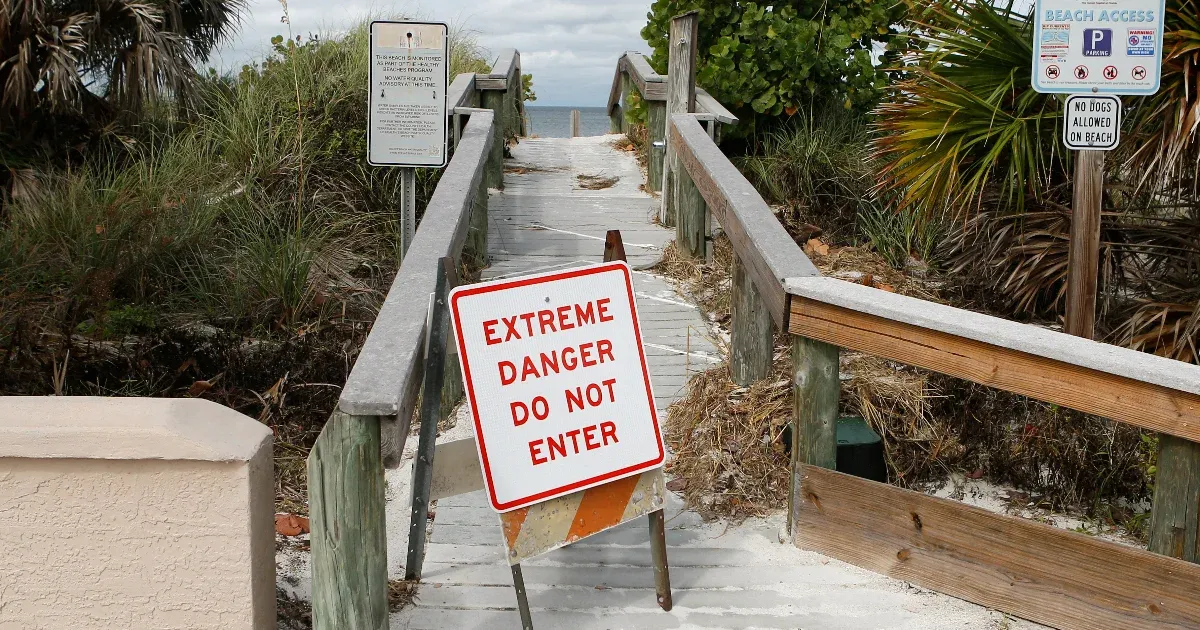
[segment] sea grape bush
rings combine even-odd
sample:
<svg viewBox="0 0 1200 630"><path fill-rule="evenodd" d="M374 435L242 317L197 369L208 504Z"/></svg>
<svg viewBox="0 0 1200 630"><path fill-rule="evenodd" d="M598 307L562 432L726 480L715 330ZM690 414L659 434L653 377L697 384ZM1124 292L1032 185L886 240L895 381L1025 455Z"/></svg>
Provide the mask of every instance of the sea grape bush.
<svg viewBox="0 0 1200 630"><path fill-rule="evenodd" d="M885 51L889 42L900 37L893 25L901 22L907 3L890 0L795 0L788 2L730 2L722 0L655 0L641 35L654 48L651 63L657 72L666 74L668 57L667 38L672 17L690 10L699 10L698 65L697 82L721 102L740 112L775 117L792 113L816 101L838 101L846 107L866 110L874 105L888 82L883 63L874 63L872 50Z"/></svg>

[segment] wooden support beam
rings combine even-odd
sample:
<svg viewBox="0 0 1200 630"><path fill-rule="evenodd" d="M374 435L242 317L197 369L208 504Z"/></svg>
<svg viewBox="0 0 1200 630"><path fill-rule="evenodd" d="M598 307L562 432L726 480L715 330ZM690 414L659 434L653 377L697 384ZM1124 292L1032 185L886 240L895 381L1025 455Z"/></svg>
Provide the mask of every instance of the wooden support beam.
<svg viewBox="0 0 1200 630"><path fill-rule="evenodd" d="M648 163L647 168L648 172L647 176L650 189L654 192L661 192L663 187L664 163L666 155L665 146L667 118L665 101L647 101L647 139L648 145L645 149Z"/></svg>
<svg viewBox="0 0 1200 630"><path fill-rule="evenodd" d="M483 108L493 110L495 117L493 121L492 134L493 138L486 168L486 184L488 188L503 189L503 170L504 150L506 143L505 118L505 91L488 90L483 92L481 96L481 104Z"/></svg>
<svg viewBox="0 0 1200 630"><path fill-rule="evenodd" d="M1200 523L1200 444L1160 433L1157 469L1149 534L1149 549L1154 552L1195 563L1200 561L1200 537L1197 530Z"/></svg>
<svg viewBox="0 0 1200 630"><path fill-rule="evenodd" d="M813 466L801 465L796 530L796 546L843 560L857 566L1063 630L1119 628L1123 630L1197 628L1200 624L1200 566L1033 521L1001 515L955 501L941 499Z"/></svg>
<svg viewBox="0 0 1200 630"><path fill-rule="evenodd" d="M444 374L441 390L440 420L447 420L465 394L461 368L458 358L457 340L455 334L447 334L445 345ZM458 264L450 258L442 258L446 274L447 292L460 284Z"/></svg>
<svg viewBox="0 0 1200 630"><path fill-rule="evenodd" d="M693 115L676 115L668 120L669 145L679 158L680 167L686 169L699 190L714 218L720 225L752 277L778 329L787 330L789 298L783 284L784 279L821 275L786 231L754 187L713 142Z"/></svg>
<svg viewBox="0 0 1200 630"><path fill-rule="evenodd" d="M695 85L698 27L698 11L691 11L672 18L668 40L668 75L666 83L666 115L695 112ZM659 221L666 227L675 227L677 219L676 185L672 173L679 168L676 164L676 152L668 143Z"/></svg>
<svg viewBox="0 0 1200 630"><path fill-rule="evenodd" d="M836 470L838 408L840 395L839 347L800 336L792 336L793 384L793 414L791 462L791 489L789 495L788 530L794 537L797 518L795 511L800 504L797 494L801 486L801 463Z"/></svg>
<svg viewBox="0 0 1200 630"><path fill-rule="evenodd" d="M687 171L682 168L676 168L672 176L673 187L672 196L676 219L676 247L683 255L695 259L706 259L709 239L709 225L710 217L706 203Z"/></svg>
<svg viewBox="0 0 1200 630"><path fill-rule="evenodd" d="M353 416L335 410L314 445L307 460L311 529L312 597L313 627L317 630L387 630L388 620L384 478L381 450L379 417Z"/></svg>
<svg viewBox="0 0 1200 630"><path fill-rule="evenodd" d="M746 386L770 374L773 355L773 330L770 312L740 256L734 254L732 276L730 378L739 386Z"/></svg>
<svg viewBox="0 0 1200 630"><path fill-rule="evenodd" d="M1094 337L1099 265L1099 254L1105 151L1078 151L1076 160L1069 246L1065 332L1090 339Z"/></svg>
<svg viewBox="0 0 1200 630"><path fill-rule="evenodd" d="M1015 349L837 306L793 294L789 332L960 378L1152 430L1167 433L1193 441L1200 441L1200 395ZM986 316L963 312L963 320L979 319ZM1006 322L997 322L997 326L1019 326ZM1194 368L1180 362L1180 370ZM1139 359L1140 353L1125 351ZM1146 361L1161 360L1154 357L1145 357ZM1041 332L1031 328L1030 334Z"/></svg>

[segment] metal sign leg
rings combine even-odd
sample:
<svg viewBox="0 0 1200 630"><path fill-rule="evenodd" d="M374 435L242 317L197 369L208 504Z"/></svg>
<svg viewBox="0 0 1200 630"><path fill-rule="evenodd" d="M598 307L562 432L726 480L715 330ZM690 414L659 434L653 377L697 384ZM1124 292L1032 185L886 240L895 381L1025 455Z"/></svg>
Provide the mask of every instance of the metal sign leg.
<svg viewBox="0 0 1200 630"><path fill-rule="evenodd" d="M401 255L406 254L412 242L416 228L416 191L415 172L414 168L405 167L401 169L401 200L400 221Z"/></svg>
<svg viewBox="0 0 1200 630"><path fill-rule="evenodd" d="M518 602L518 608L520 613L522 624L522 630L533 630L532 621L521 567L519 563L511 565L514 588Z"/></svg>
<svg viewBox="0 0 1200 630"><path fill-rule="evenodd" d="M657 598L660 607L665 611L670 611L673 605L667 556L667 548L665 536L665 518L664 511L660 509L649 514L650 539Z"/></svg>

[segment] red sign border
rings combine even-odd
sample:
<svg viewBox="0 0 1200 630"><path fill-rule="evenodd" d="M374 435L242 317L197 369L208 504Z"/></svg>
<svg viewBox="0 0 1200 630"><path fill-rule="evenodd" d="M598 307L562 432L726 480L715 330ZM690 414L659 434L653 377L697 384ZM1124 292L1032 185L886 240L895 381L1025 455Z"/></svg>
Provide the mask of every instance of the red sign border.
<svg viewBox="0 0 1200 630"><path fill-rule="evenodd" d="M476 442L481 461L490 504L498 512L507 512L635 474L661 466L665 460L665 451L646 358L632 282L632 272L627 263L618 261L590 267L464 287L454 290L450 300L454 321L459 322L458 300L463 297L496 292L508 289L622 270L624 275L647 395L658 448L658 455L651 460L500 504L495 494L493 480L480 420L465 341L460 327L455 324L459 356L475 429Z"/></svg>

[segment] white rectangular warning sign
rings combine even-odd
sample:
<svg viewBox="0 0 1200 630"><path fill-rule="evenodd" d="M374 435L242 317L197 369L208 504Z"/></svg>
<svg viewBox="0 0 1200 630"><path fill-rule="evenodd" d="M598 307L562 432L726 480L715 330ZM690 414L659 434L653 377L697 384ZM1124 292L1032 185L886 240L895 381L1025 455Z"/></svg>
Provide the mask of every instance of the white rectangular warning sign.
<svg viewBox="0 0 1200 630"><path fill-rule="evenodd" d="M381 21L373 21L370 26L370 80L368 143L368 163L379 166L444 167L447 161L447 114L446 93L449 69L448 30L446 24Z"/></svg>
<svg viewBox="0 0 1200 630"><path fill-rule="evenodd" d="M451 311L485 484L493 509L503 513L662 466L665 454L637 316L629 267L621 261L587 268L458 287L450 295Z"/></svg>
<svg viewBox="0 0 1200 630"><path fill-rule="evenodd" d="M1111 95L1071 95L1066 102L1064 112L1064 129L1063 142L1069 150L1111 150L1117 147L1120 141L1120 131L1122 115L1122 104L1119 96Z"/></svg>
<svg viewBox="0 0 1200 630"><path fill-rule="evenodd" d="M1146 95L1158 92L1160 76L1165 0L1038 0L1035 12L1034 50L1032 76L1034 89L1039 92Z"/></svg>

